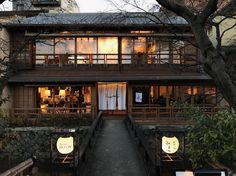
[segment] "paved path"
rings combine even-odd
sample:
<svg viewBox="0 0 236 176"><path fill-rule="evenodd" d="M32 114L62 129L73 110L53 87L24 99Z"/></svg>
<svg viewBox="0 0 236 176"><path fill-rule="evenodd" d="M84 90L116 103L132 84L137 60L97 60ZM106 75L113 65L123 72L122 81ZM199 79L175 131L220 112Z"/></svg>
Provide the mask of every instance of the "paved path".
<svg viewBox="0 0 236 176"><path fill-rule="evenodd" d="M118 120L112 120L108 119L104 121L103 127L94 147L94 150L89 160L89 164L84 175L87 176L145 176L146 174L144 168L140 159L133 143L132 142L124 123L122 119Z"/></svg>

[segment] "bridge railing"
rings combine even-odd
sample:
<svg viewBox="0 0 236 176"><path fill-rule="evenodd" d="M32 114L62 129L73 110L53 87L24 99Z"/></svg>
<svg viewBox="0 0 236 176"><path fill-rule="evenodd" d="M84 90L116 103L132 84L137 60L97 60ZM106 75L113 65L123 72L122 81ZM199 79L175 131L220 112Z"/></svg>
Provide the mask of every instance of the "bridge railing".
<svg viewBox="0 0 236 176"><path fill-rule="evenodd" d="M148 173L148 175L153 176L157 174L158 172L158 167L160 164L159 162L158 164L154 154L151 152L150 147L150 146L147 141L145 136L142 133L138 127L138 126L135 122L133 117L129 114L128 114L126 118L126 123L130 134L132 138L136 141L137 141L139 151L141 151L142 156L144 159L146 169Z"/></svg>
<svg viewBox="0 0 236 176"><path fill-rule="evenodd" d="M16 166L0 174L0 176L23 176L26 171L28 172L26 173L28 173L32 172L29 170L31 170L30 168L32 167L34 163L33 159L29 159L25 160L24 162L22 162Z"/></svg>
<svg viewBox="0 0 236 176"><path fill-rule="evenodd" d="M80 159L82 159L82 161L85 161L86 155L86 153L89 147L91 147L92 143L92 141L95 137L95 134L97 130L101 127L102 121L102 111L100 111L95 119L92 124L90 128L86 137L80 147Z"/></svg>

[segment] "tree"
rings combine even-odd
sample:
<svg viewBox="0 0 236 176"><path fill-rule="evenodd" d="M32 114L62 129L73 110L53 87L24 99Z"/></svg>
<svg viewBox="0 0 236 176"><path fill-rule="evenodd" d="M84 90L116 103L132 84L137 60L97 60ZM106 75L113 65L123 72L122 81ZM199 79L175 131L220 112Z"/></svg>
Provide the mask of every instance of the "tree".
<svg viewBox="0 0 236 176"><path fill-rule="evenodd" d="M221 31L221 25L229 19L235 20L236 10L236 0L154 0L159 4L154 4L154 5L149 2L152 6L151 11L145 10L148 3L144 0L123 0L123 4L115 1L117 0L108 0L120 11L125 11L124 9L128 6L131 10L135 9L139 11L143 11L150 15L154 16L149 12L160 10L158 11L162 11L165 16L170 19L174 15L180 16L186 20L190 26L195 38L196 43L192 43L200 49L202 56L201 60L201 64L204 65L204 69L207 74L212 77L216 85L225 99L234 110L236 110L236 71L235 67L236 63L234 63L233 58L236 54L236 47L231 45L231 47L225 47L224 42L223 44L224 35L232 29L236 30L236 26L235 22L227 27L224 31ZM208 34L208 30L213 27L216 31L216 38L217 44L215 45L210 39ZM162 19L156 16L156 23L162 23ZM231 44L233 43L231 40ZM153 20L154 18L150 19Z"/></svg>
<svg viewBox="0 0 236 176"><path fill-rule="evenodd" d="M5 103L8 99L8 97L3 97L3 91L8 81L9 77L10 77L16 72L17 68L15 68L15 66L14 62L16 62L15 58L17 58L19 54L23 51L29 42L32 38L36 38L39 34L37 36L37 34L31 38L26 39L18 41L17 42L18 47L15 48L10 50L10 40L8 34L3 32L5 31L3 25L2 26L3 21L10 20L17 17L17 15L12 15L11 17L7 16L2 22L2 18L0 21L0 29L1 27L0 34L0 96L0 106ZM7 1L5 0L0 0L0 5L3 5L3 2ZM18 15L25 16L30 15L26 13L24 14L18 13L20 14ZM37 12L36 10L35 15L38 15L39 11Z"/></svg>
<svg viewBox="0 0 236 176"><path fill-rule="evenodd" d="M204 67L205 72L209 74L212 78L224 97L231 107L235 110L236 108L236 84L235 69L232 60L232 53L236 53L232 49L228 50L224 50L224 46L222 44L222 38L225 33L225 31L219 31L219 27L228 17L233 19L236 12L236 0L223 1L217 0L208 0L204 2L199 1L197 8L194 9L193 1L187 0L188 4L184 3L181 3L176 0L156 0L160 5L173 12L179 16L183 17L189 24L196 39L196 43L202 54ZM207 28L210 26L215 26L217 33L217 44L215 47L210 39L207 32ZM223 19L217 22L215 20L217 16L223 16ZM235 25L229 27L227 30L231 29L235 27Z"/></svg>
<svg viewBox="0 0 236 176"><path fill-rule="evenodd" d="M192 162L194 168L201 168L208 167L209 164L212 164L216 166L221 166L223 164L229 168L234 171L236 170L236 153L235 155L236 147L236 131L234 130L236 127L236 115L228 110L223 110L218 112L213 116L208 116L200 111L200 109L188 105L185 111L185 115L192 118L193 124L189 127L187 135L187 153L191 156L190 159Z"/></svg>

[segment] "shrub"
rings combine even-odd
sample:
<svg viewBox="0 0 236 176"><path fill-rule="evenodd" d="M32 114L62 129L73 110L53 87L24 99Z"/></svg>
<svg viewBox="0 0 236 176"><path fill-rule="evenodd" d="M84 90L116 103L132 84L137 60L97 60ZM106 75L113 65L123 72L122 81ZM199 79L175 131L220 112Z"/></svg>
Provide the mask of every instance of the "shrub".
<svg viewBox="0 0 236 176"><path fill-rule="evenodd" d="M192 117L192 125L189 127L187 137L187 151L190 156L192 163L195 168L199 167L203 167L211 163L220 163L225 165L229 167L230 169L235 170L236 166L236 115L228 110L224 110L220 111L213 116L209 116L203 113L197 108L190 107L186 113Z"/></svg>

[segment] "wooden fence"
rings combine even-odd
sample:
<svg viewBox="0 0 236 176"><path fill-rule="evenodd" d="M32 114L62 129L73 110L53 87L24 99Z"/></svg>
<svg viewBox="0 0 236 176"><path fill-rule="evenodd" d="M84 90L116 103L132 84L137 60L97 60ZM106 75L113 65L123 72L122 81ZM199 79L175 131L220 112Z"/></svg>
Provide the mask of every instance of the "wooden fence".
<svg viewBox="0 0 236 176"><path fill-rule="evenodd" d="M178 123L184 124L190 122L190 117L186 117L184 114L184 111L188 108L180 107L133 107L129 108L129 115L130 113L133 117L136 123L168 123L171 121L173 124ZM218 107L200 107L200 109L202 112L211 116L221 109Z"/></svg>
<svg viewBox="0 0 236 176"><path fill-rule="evenodd" d="M94 120L95 116L95 109L92 107L74 108L54 107L56 108L49 108L45 109L39 108L13 108L3 111L10 117L15 118L19 117L30 118L52 117L59 116L68 117L72 116L76 116L81 117L81 118L91 116Z"/></svg>

